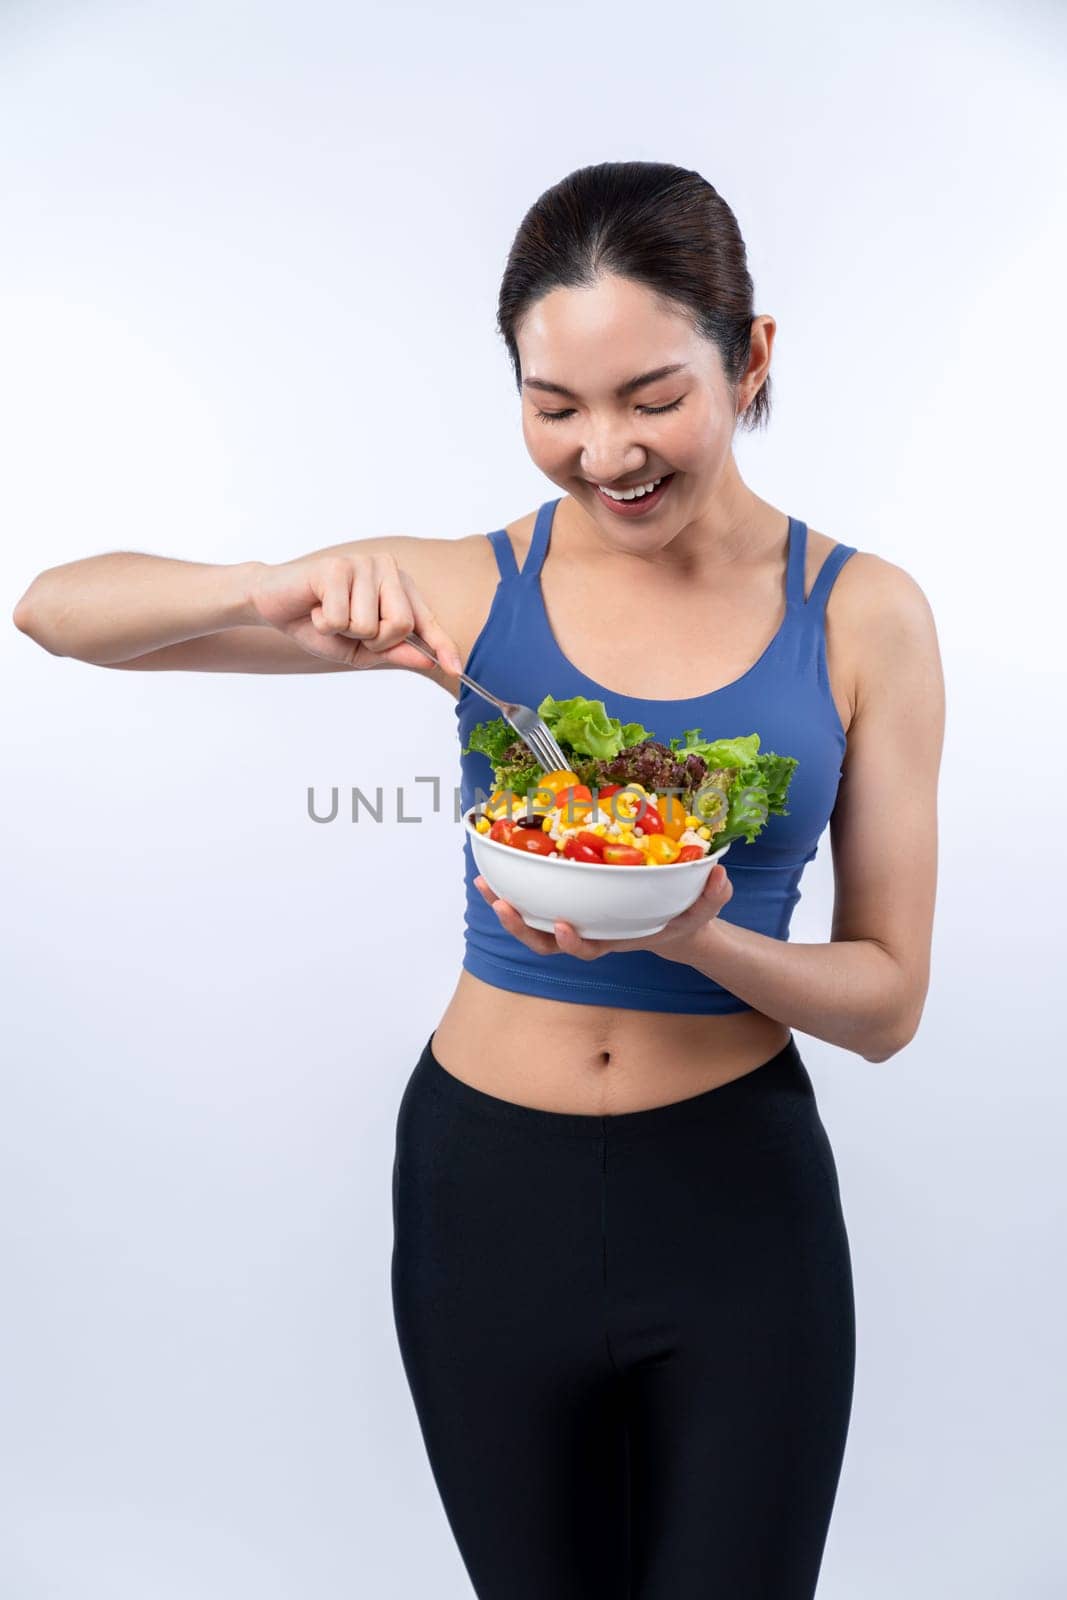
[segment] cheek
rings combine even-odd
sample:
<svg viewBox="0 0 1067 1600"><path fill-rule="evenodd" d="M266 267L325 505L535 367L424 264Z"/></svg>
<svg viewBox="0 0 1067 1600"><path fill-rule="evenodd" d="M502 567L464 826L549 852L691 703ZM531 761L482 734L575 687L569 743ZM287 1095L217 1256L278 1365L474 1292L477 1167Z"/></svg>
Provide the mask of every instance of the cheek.
<svg viewBox="0 0 1067 1600"><path fill-rule="evenodd" d="M523 423L523 435L527 450L534 463L544 470L550 471L554 463L568 459L568 448L559 436L553 436L553 425L542 423L537 419L524 416Z"/></svg>
<svg viewBox="0 0 1067 1600"><path fill-rule="evenodd" d="M665 439L663 453L677 469L695 475L713 466L727 454L733 438L729 419L714 412L705 412L691 416L683 426L681 422L670 440Z"/></svg>

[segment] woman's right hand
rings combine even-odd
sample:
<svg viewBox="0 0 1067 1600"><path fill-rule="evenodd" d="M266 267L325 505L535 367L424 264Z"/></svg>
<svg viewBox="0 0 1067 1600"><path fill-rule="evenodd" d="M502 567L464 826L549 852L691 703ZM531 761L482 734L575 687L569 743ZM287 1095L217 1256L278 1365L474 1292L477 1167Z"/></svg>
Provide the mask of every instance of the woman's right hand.
<svg viewBox="0 0 1067 1600"><path fill-rule="evenodd" d="M463 670L459 651L410 577L389 552L347 554L316 554L277 564L264 564L250 590L251 605L263 623L285 633L309 653L356 668L371 669L384 665L423 671L433 670L433 663L419 649L404 641L406 633L417 631L437 655L442 668L451 675Z"/></svg>

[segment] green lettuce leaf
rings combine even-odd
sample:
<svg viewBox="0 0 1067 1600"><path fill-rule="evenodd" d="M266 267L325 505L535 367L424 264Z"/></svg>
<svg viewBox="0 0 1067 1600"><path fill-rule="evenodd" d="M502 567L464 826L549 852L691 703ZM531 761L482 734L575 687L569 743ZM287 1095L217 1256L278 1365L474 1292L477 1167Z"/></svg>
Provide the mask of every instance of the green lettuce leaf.
<svg viewBox="0 0 1067 1600"><path fill-rule="evenodd" d="M559 701L548 694L537 707L537 711L548 726L560 745L576 753L608 761L622 750L652 735L637 722L624 725L618 719L608 715L604 702L579 696Z"/></svg>
<svg viewBox="0 0 1067 1600"><path fill-rule="evenodd" d="M708 741L701 739L699 727L685 731L682 738L672 738L669 745L679 755L698 753L712 769L730 769L733 773L728 790L729 810L725 828L714 836L714 848L742 837L749 843L753 842L765 824L769 814L789 815L785 802L790 782L799 763L796 758L780 756L772 752L760 752L758 734Z"/></svg>
<svg viewBox="0 0 1067 1600"><path fill-rule="evenodd" d="M468 742L462 753L477 752L486 755L493 769L495 787L509 790L524 795L539 784L543 770L530 750L523 745L514 729L503 717L477 724L471 731ZM513 746L510 758L504 756L509 746Z"/></svg>

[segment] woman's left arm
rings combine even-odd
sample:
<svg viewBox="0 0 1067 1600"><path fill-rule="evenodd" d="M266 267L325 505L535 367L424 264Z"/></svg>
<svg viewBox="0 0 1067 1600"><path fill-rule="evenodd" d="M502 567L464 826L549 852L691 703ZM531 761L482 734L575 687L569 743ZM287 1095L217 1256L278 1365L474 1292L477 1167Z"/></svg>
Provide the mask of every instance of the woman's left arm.
<svg viewBox="0 0 1067 1600"><path fill-rule="evenodd" d="M847 615L834 620L856 666L856 700L830 832L836 885L830 943L797 944L765 936L715 917L700 926L682 958L765 1015L875 1061L886 1060L914 1038L928 991L937 870L937 788L945 724L944 683L934 619L923 591L905 570L867 553L853 557L843 570L863 559L863 581L852 583Z"/></svg>

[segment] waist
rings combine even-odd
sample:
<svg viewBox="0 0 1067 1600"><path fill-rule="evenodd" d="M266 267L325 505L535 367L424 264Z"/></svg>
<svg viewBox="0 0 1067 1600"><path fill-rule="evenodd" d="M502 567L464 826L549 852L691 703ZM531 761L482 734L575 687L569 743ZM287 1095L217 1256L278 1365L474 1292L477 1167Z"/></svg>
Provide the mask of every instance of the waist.
<svg viewBox="0 0 1067 1600"><path fill-rule="evenodd" d="M610 1115L647 1109L704 1092L756 1068L775 1056L792 1037L788 1026L753 1010L712 1015L640 1010L566 1002L494 987L464 969L433 1037L433 1054L448 1072L486 1093L541 1109L589 1115Z"/></svg>

